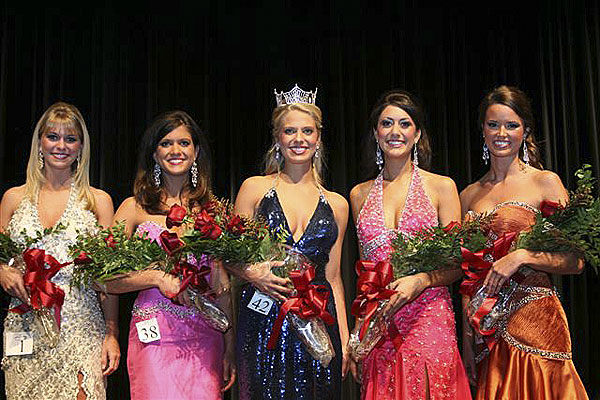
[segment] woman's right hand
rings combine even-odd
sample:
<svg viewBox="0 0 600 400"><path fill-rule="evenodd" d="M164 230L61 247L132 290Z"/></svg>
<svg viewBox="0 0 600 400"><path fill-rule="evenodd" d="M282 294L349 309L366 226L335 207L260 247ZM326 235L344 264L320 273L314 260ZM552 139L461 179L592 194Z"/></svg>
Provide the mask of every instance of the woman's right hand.
<svg viewBox="0 0 600 400"><path fill-rule="evenodd" d="M244 273L244 277L260 291L265 294L278 300L285 301L290 294L294 291L287 286L292 282L288 279L279 277L270 272L272 267L278 267L284 264L282 261L266 261L260 263L252 264L245 268Z"/></svg>
<svg viewBox="0 0 600 400"><path fill-rule="evenodd" d="M157 287L164 296L180 304L188 306L193 306L192 302L188 294L187 290L182 291L181 293L177 294L180 290L181 286L181 280L177 277L173 275L159 271L157 271L158 274L156 282Z"/></svg>
<svg viewBox="0 0 600 400"><path fill-rule="evenodd" d="M4 264L0 268L0 285L10 296L19 298L24 304L29 304L29 295L24 283L23 274L15 268Z"/></svg>

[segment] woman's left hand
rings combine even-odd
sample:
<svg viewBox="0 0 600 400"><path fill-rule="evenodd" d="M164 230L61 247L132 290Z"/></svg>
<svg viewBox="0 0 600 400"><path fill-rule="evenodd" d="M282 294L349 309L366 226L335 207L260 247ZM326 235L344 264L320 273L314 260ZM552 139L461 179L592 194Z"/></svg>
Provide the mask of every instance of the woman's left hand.
<svg viewBox="0 0 600 400"><path fill-rule="evenodd" d="M224 385L221 390L222 393L230 389L233 385L235 381L236 377L236 365L233 350L229 351L226 351L224 355L223 362L223 377Z"/></svg>
<svg viewBox="0 0 600 400"><path fill-rule="evenodd" d="M388 304L383 311L384 315L389 317L398 311L402 307L416 298L427 286L427 275L424 273L419 273L417 274L403 277L396 280L390 284L390 288L396 292L390 299Z"/></svg>
<svg viewBox="0 0 600 400"><path fill-rule="evenodd" d="M506 255L493 263L492 267L488 273L483 284L486 288L486 293L489 295L494 295L498 293L505 282L524 264L523 257L525 254L521 248Z"/></svg>
<svg viewBox="0 0 600 400"><path fill-rule="evenodd" d="M120 349L118 341L116 337L111 334L106 334L102 346L102 371L104 376L107 376L111 374L118 368L120 359Z"/></svg>

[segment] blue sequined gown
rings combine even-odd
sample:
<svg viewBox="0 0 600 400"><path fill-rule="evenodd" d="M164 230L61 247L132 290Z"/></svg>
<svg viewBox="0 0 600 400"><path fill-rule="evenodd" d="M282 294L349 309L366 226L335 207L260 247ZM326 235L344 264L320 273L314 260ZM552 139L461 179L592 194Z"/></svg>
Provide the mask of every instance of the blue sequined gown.
<svg viewBox="0 0 600 400"><path fill-rule="evenodd" d="M277 399L340 399L341 387L341 360L342 350L337 323L327 327L335 350L336 356L326 369L312 358L289 325L287 319L283 324L275 349L269 351L266 346L279 310L276 302L267 316L251 310L247 307L255 291L253 285L247 284L242 291L239 309L237 347L240 400ZM330 292L327 308L337 322L334 299L330 286L325 277L325 267L329 260L329 253L337 238L338 231L333 212L322 193L318 204L302 237L295 243L291 235L287 239L287 244L308 257L316 265L316 276L312 283L326 286ZM274 187L262 199L257 212L266 219L271 229L284 229L291 232Z"/></svg>

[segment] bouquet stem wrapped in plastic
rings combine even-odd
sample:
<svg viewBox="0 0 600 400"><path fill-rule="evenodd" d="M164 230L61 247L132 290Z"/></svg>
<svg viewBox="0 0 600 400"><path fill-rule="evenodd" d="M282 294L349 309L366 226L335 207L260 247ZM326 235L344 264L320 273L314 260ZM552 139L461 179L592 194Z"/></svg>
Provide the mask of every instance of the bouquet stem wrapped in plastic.
<svg viewBox="0 0 600 400"><path fill-rule="evenodd" d="M280 306L280 312L275 322L267 346L268 350L274 348L284 320L287 318L292 328L305 346L309 354L326 368L335 356L335 352L325 324L333 324L334 320L332 316L326 309L329 293L324 286L311 284L315 276L315 267L301 254L291 250L284 261L284 265L279 268L278 274L289 276L294 286L294 291L291 297Z"/></svg>

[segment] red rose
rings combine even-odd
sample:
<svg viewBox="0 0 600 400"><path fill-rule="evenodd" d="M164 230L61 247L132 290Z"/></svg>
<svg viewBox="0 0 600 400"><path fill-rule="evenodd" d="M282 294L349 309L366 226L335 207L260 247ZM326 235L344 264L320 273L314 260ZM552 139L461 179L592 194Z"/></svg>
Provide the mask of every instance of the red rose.
<svg viewBox="0 0 600 400"><path fill-rule="evenodd" d="M238 215L234 215L229 217L229 219L226 225L226 230L234 235L238 235L238 236L244 233L245 231L244 221Z"/></svg>
<svg viewBox="0 0 600 400"><path fill-rule="evenodd" d="M195 222L194 229L200 231L202 236L209 239L215 240L222 234L222 230L217 224L214 218L204 209L196 216Z"/></svg>
<svg viewBox="0 0 600 400"><path fill-rule="evenodd" d="M94 261L83 251L82 250L79 254L73 261L75 265L81 265L90 264Z"/></svg>
<svg viewBox="0 0 600 400"><path fill-rule="evenodd" d="M108 235L108 236L105 240L106 243L108 247L113 248L115 247L117 243L112 233Z"/></svg>
<svg viewBox="0 0 600 400"><path fill-rule="evenodd" d="M540 210L542 214L543 217L549 217L556 213L560 209L564 208L560 203L546 200L545 200L541 202L540 206Z"/></svg>
<svg viewBox="0 0 600 400"><path fill-rule="evenodd" d="M176 251L181 248L184 244L179 238L177 234L166 230L161 232L159 238L160 242L166 253L170 256Z"/></svg>
<svg viewBox="0 0 600 400"><path fill-rule="evenodd" d="M170 209L167 216L166 221L166 225L169 230L174 226L181 226L187 214L187 212L185 208L175 203Z"/></svg>

